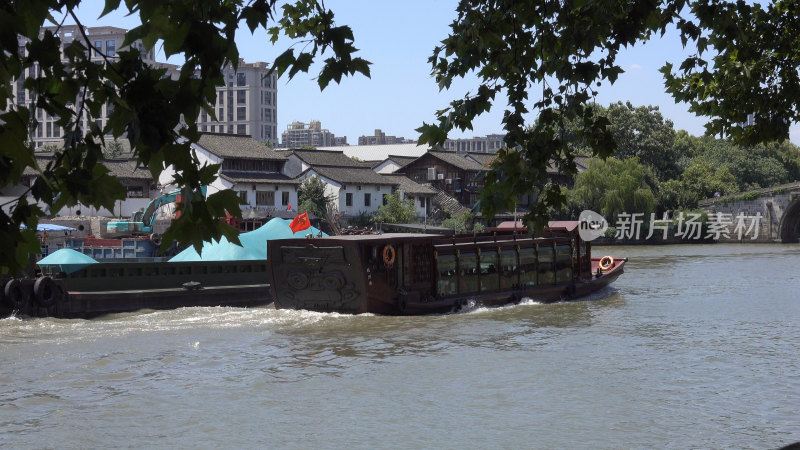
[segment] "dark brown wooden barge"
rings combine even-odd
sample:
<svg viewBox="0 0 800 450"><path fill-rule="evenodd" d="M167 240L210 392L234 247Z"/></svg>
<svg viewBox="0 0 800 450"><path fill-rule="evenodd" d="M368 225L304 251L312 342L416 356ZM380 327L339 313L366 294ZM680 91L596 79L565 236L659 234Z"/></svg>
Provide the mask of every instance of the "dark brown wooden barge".
<svg viewBox="0 0 800 450"><path fill-rule="evenodd" d="M524 298L547 302L580 298L609 285L623 273L626 260L612 257L592 258L590 242L581 241L576 222L559 222L559 226L545 229L539 237L533 237L523 231L501 230L490 233L449 237L427 234L389 234L327 237L307 240L273 240L268 243L269 264L268 269L275 307L356 314L418 315L454 311L471 301L484 306L496 306L517 302Z"/></svg>

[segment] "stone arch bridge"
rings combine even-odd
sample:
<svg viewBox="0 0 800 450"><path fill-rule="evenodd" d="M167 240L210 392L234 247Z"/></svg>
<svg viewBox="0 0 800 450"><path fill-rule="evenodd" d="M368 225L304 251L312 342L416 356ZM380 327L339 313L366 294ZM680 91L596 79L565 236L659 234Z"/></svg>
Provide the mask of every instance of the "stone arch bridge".
<svg viewBox="0 0 800 450"><path fill-rule="evenodd" d="M699 202L699 207L710 213L723 213L730 214L734 217L740 214L751 217L760 214L761 218L757 242L778 242L791 243L800 241L800 181L788 184L748 192L707 199ZM741 241L749 241L751 237L744 237ZM732 240L737 240L737 236L731 235Z"/></svg>

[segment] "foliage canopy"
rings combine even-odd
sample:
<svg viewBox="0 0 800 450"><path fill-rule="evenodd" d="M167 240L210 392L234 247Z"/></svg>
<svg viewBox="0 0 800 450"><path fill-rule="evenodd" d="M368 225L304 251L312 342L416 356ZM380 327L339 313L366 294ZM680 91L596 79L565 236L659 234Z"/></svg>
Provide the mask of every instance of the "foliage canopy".
<svg viewBox="0 0 800 450"><path fill-rule="evenodd" d="M369 62L354 56L353 33L349 27L335 25L333 12L324 8L322 0L297 0L276 9L276 0L125 0L106 0L103 15L118 9L138 17L142 24L128 31L118 53L112 56L95 47L75 11L82 0L0 1L0 111L0 189L20 185L25 169L36 171L36 180L25 193L4 205L0 215L0 272L12 272L25 264L29 255L40 250L34 234L38 220L47 212L78 204L111 209L116 200L125 198L125 189L102 163L104 135L119 137L125 134L140 165L148 167L155 180L168 165L176 169L175 183L182 187L185 200L181 215L164 235L163 242L191 243L200 252L203 241L224 237L238 243L237 231L219 220L227 212L240 216L237 198L232 191L221 191L204 198L200 190L217 176L218 165L201 167L189 144L198 140L196 120L202 109L215 118L216 86L224 83L222 68L240 61L235 39L238 32L266 29L273 44L282 33L297 43L305 44L298 53L291 47L275 59L272 69L291 78L300 72L308 72L315 57L326 55L317 79L321 89L347 75L359 73L369 76ZM41 168L37 163L28 133L36 128L35 107L58 119L57 124L64 129L64 145L53 163ZM181 55L185 61L176 80L165 76L165 70L145 65L137 48L128 45L140 39L148 50L161 43L166 56ZM69 42L62 41L59 31L67 18L81 27L81 36ZM29 103L13 98L12 81L23 79ZM99 117L103 105L114 107L104 128L90 119ZM103 63L93 62L92 54L102 55ZM89 117L87 129L80 128L85 114Z"/></svg>
<svg viewBox="0 0 800 450"><path fill-rule="evenodd" d="M594 159L589 162L589 167L577 178L574 189L570 192L573 202L579 205L583 209L589 209L601 213L604 217L613 218L624 212L644 213L646 217L655 210L656 200L652 188L654 181L647 167L640 163L638 157L627 158L622 160L612 157L605 160Z"/></svg>
<svg viewBox="0 0 800 450"><path fill-rule="evenodd" d="M313 214L320 218L325 218L333 204L333 196L325 193L326 184L317 176L312 176L302 181L298 189L298 210L308 212Z"/></svg>
<svg viewBox="0 0 800 450"><path fill-rule="evenodd" d="M595 114L590 103L602 83L614 83L623 70L616 58L621 48L638 45L675 27L684 45L695 47L697 52L675 66L668 61L663 67L666 89L678 101L688 102L692 112L712 118L706 129L712 134L732 136L737 143L751 144L788 138L788 126L800 118L800 53L796 52L800 38L800 22L796 21L797 1L778 0L766 5L716 0L693 0L571 1L461 0L449 34L435 50L429 61L435 78L441 89L448 89L454 80L475 72L480 80L475 90L436 113L436 122L419 127L421 143L441 144L449 131L471 129L474 118L491 109L498 94L504 94L508 101L503 121L508 149L502 151L487 179L480 203L484 214L490 217L499 211L512 209L516 196L535 190L540 200L526 218L538 227L546 223L548 210L561 207L567 200L558 186L541 183L551 161L565 173L574 175L576 171L570 142L575 138L584 143L593 155L608 157L617 151L617 141L608 116ZM567 136L564 129L570 121L578 124L576 136ZM526 114L536 113L535 124L527 125ZM659 171L674 176L674 167L662 167Z"/></svg>
<svg viewBox="0 0 800 450"><path fill-rule="evenodd" d="M413 196L402 200L399 190L385 196L386 203L380 206L372 218L373 222L396 223L412 223L415 213L415 208Z"/></svg>

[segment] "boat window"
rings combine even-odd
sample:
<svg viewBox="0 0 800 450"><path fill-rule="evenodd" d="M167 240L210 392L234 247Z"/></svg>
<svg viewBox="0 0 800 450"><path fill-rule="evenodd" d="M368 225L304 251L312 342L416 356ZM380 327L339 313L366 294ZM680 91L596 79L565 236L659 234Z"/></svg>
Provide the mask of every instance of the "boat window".
<svg viewBox="0 0 800 450"><path fill-rule="evenodd" d="M552 244L543 244L538 247L538 258L539 266L538 270L539 278L539 284L555 284L555 277L553 265L554 259L554 250Z"/></svg>
<svg viewBox="0 0 800 450"><path fill-rule="evenodd" d="M500 254L500 289L512 289L517 282L517 257L515 249L503 249Z"/></svg>
<svg viewBox="0 0 800 450"><path fill-rule="evenodd" d="M481 291L493 291L499 289L498 253L494 250L480 252L480 277Z"/></svg>
<svg viewBox="0 0 800 450"><path fill-rule="evenodd" d="M411 248L413 253L413 257L411 262L413 271L413 283L424 283L430 281L431 266L430 247L429 245L413 245Z"/></svg>
<svg viewBox="0 0 800 450"><path fill-rule="evenodd" d="M522 287L527 286L532 286L536 285L537 277L536 266L537 260L536 253L536 249L532 247L527 248L521 248L519 252L520 262L520 284Z"/></svg>
<svg viewBox="0 0 800 450"><path fill-rule="evenodd" d="M458 259L459 263L460 281L459 290L459 294L478 292L479 284L478 268L477 263L478 262L476 253L466 252L465 253L461 253Z"/></svg>
<svg viewBox="0 0 800 450"><path fill-rule="evenodd" d="M457 293L457 283L456 260L455 255L439 255L437 259L437 269L439 274L438 281L438 295L441 296L453 295Z"/></svg>
<svg viewBox="0 0 800 450"><path fill-rule="evenodd" d="M562 283L572 281L572 247L568 244L561 244L556 247L556 283Z"/></svg>
<svg viewBox="0 0 800 450"><path fill-rule="evenodd" d="M93 277L106 277L106 269L95 269L90 272L90 276Z"/></svg>
<svg viewBox="0 0 800 450"><path fill-rule="evenodd" d="M140 267L135 267L131 268L127 268L127 276L141 276L142 274L142 268Z"/></svg>
<svg viewBox="0 0 800 450"><path fill-rule="evenodd" d="M120 267L121 268L113 268L109 269L109 276L114 277L119 277L124 276L124 269Z"/></svg>

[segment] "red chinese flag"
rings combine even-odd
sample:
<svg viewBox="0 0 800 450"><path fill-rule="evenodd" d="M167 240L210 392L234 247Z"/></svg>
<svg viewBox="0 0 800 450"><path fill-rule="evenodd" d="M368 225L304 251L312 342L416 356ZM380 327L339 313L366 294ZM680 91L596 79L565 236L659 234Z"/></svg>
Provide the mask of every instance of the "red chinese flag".
<svg viewBox="0 0 800 450"><path fill-rule="evenodd" d="M304 212L293 219L289 226L294 233L304 230L310 227L310 224L308 216L306 212Z"/></svg>

